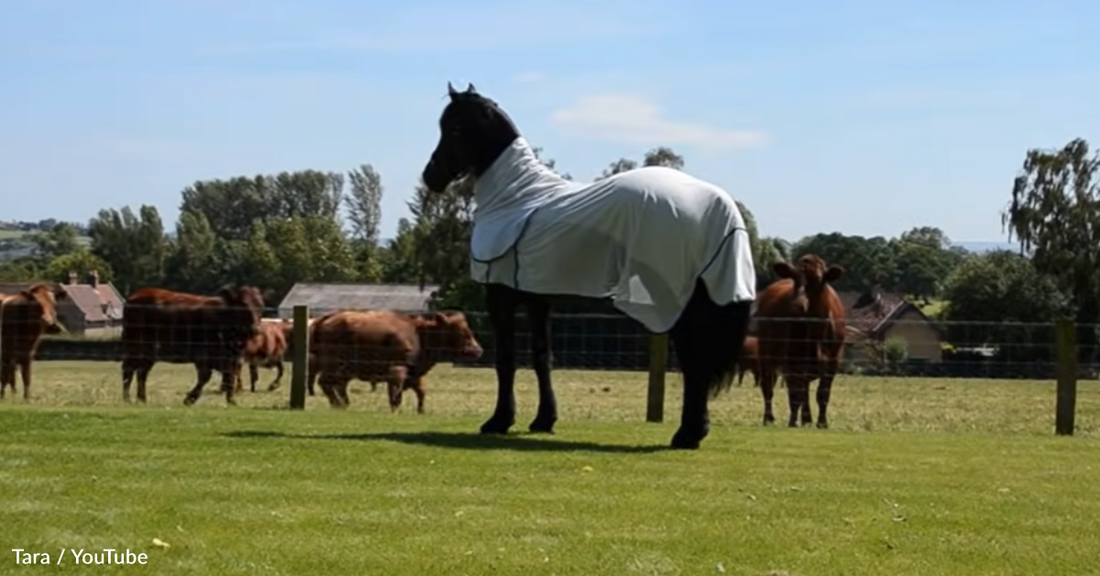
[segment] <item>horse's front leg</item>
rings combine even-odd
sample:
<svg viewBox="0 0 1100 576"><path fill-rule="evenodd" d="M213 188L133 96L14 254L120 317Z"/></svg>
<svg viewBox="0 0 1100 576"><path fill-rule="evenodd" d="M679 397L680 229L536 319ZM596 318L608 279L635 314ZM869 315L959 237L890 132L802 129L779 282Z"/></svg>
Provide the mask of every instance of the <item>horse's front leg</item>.
<svg viewBox="0 0 1100 576"><path fill-rule="evenodd" d="M486 289L487 307L491 326L493 330L496 348L495 365L498 383L498 391L496 405L493 415L480 427L481 434L506 434L515 421L515 396L514 392L515 362L515 323L514 319L518 302L518 293L509 287L495 284L487 284Z"/></svg>
<svg viewBox="0 0 1100 576"><path fill-rule="evenodd" d="M537 415L528 428L531 432L552 434L558 415L556 399L552 386L551 375L552 366L551 335L549 318L550 312L549 302L546 298L535 296L528 299L526 303L527 312L532 330L530 343L534 370L537 379L539 399Z"/></svg>

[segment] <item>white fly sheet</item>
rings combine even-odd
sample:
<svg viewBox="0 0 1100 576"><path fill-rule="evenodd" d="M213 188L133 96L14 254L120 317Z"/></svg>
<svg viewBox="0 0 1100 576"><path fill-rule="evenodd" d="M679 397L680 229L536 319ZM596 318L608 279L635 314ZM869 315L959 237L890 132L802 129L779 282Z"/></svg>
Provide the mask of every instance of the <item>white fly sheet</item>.
<svg viewBox="0 0 1100 576"><path fill-rule="evenodd" d="M522 136L506 149L474 184L476 207L471 243L471 278L482 283L499 283L532 293L611 298L615 306L657 334L670 330L693 294L697 278L702 277L712 299L719 305L755 299L755 272L745 222L733 199L719 187L668 167L643 167L584 185L567 181L542 164Z"/></svg>

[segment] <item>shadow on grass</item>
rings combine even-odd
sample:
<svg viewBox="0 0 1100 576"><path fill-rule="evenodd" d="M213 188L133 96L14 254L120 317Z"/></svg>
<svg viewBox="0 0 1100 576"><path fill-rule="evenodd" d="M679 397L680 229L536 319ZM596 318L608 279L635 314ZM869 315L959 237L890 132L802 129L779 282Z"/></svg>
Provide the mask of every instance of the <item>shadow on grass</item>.
<svg viewBox="0 0 1100 576"><path fill-rule="evenodd" d="M273 431L244 431L222 433L225 437L244 439L276 438L291 439L322 440L388 441L433 447L480 450L503 449L507 450L559 452L580 451L610 453L653 453L672 449L667 446L660 445L638 446L600 444L587 442L557 440L543 435L520 433L502 436L460 432L394 432L351 434L290 434Z"/></svg>

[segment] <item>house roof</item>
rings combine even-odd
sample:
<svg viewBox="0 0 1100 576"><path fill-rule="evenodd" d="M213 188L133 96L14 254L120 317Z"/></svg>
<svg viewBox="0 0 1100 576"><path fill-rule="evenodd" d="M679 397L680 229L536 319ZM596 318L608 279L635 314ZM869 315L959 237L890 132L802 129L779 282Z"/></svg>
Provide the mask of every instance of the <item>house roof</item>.
<svg viewBox="0 0 1100 576"><path fill-rule="evenodd" d="M429 301L433 293L441 287L437 285L425 285L422 292L419 285L392 284L296 283L280 303L278 309L280 317L290 317L294 306L305 305L310 307L310 314L314 316L341 309L382 309L406 312L419 312L427 310Z"/></svg>
<svg viewBox="0 0 1100 576"><path fill-rule="evenodd" d="M888 328L895 320L908 311L915 311L923 318L928 319L919 308L907 300L900 294L879 291L875 293L850 291L839 291L838 295L845 310L845 320L848 327L868 335L878 335ZM755 302L752 311L755 321L756 307Z"/></svg>
<svg viewBox="0 0 1100 576"><path fill-rule="evenodd" d="M849 326L869 334L876 333L886 328L889 323L912 305L899 294L887 292L877 292L873 294L864 292L838 292L839 297L846 311L846 321Z"/></svg>
<svg viewBox="0 0 1100 576"><path fill-rule="evenodd" d="M85 316L85 321L95 323L121 319L123 314L123 304L121 296L110 283L101 283L94 287L89 284L68 284L64 283L59 285L65 291L67 296ZM5 283L0 285L0 292L17 293L29 287L31 283Z"/></svg>

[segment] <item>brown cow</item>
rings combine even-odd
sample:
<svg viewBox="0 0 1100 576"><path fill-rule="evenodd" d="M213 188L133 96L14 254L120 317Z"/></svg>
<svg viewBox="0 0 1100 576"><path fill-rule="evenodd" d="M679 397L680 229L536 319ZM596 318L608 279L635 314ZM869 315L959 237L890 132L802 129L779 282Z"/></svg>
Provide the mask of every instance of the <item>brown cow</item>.
<svg viewBox="0 0 1100 576"><path fill-rule="evenodd" d="M482 351L461 312L436 312L415 316L389 311L339 311L318 318L312 328L313 336L311 349L315 362L309 371L320 374L319 385L335 409L348 406L347 386L352 379L386 381L391 409L397 411L404 389L414 389L418 399L417 411L422 413L424 401L423 377L437 363L462 356L472 358L480 357Z"/></svg>
<svg viewBox="0 0 1100 576"><path fill-rule="evenodd" d="M54 334L61 332L56 313L56 303L66 298L66 292L58 285L51 286L45 283L36 283L17 294L0 294L0 399L4 397L5 389L9 384L14 395L16 386L15 379L16 366L20 368L24 399L29 400L32 381L32 362L43 333Z"/></svg>
<svg viewBox="0 0 1100 576"><path fill-rule="evenodd" d="M742 351L738 359L738 385L742 384L744 375L747 371L752 374L754 382L754 386L758 386L760 381L758 340L756 336L746 336L742 347Z"/></svg>
<svg viewBox="0 0 1100 576"><path fill-rule="evenodd" d="M250 389L254 394L259 377L258 367L271 368L276 369L276 379L268 386L268 391L274 391L280 386L284 371L284 362L291 336L293 321L285 319L263 319L260 325L260 332L248 341L242 356L243 361L248 365L250 380ZM239 393L243 391L243 384L240 371L238 369L235 392Z"/></svg>
<svg viewBox="0 0 1100 576"><path fill-rule="evenodd" d="M845 328L843 304L830 284L843 276L844 268L828 265L816 255L808 254L801 257L795 265L780 261L772 266L777 279L757 296L758 338L761 389L764 401L764 424L774 422L772 411L773 392L779 372L783 373L787 385L790 410L789 426L797 426L799 414L803 425L811 424L812 418L809 402L809 384L820 377L816 396L819 408L818 428L828 428L827 410L833 381L838 370L844 344Z"/></svg>
<svg viewBox="0 0 1100 576"><path fill-rule="evenodd" d="M157 361L173 363L195 363L198 383L185 395L184 405L193 405L216 370L222 374L221 390L230 404L234 404L235 381L240 369L241 356L249 340L258 333L263 304L262 293L256 287L225 287L215 296L190 294L157 288L143 288L130 295L125 302L121 340L123 353L122 372L124 401L130 402L130 386L136 372L137 378L137 397L140 402L146 402L146 384L149 372Z"/></svg>

